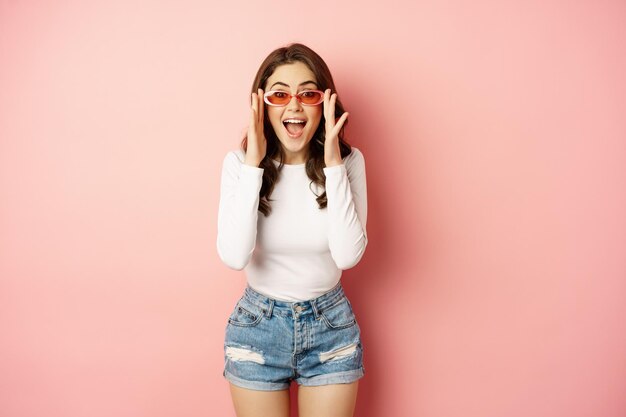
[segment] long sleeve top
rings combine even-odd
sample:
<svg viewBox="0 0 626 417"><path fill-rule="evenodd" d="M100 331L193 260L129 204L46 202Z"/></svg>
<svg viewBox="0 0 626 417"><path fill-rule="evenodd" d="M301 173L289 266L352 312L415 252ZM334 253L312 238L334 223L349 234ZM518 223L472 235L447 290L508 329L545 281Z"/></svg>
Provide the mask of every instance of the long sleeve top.
<svg viewBox="0 0 626 417"><path fill-rule="evenodd" d="M352 147L352 151L340 165L323 168L326 178L325 187L318 187L306 175L305 164L283 165L270 198L271 212L267 217L258 211L259 193L262 183L263 169L244 164L245 155L242 150L228 152L223 161L218 219L217 250L222 261L232 269L245 271L249 287L272 298L288 301L301 301L313 299L331 289L339 282L342 271L356 265L363 256L368 240L366 231L367 207L366 175L364 157L357 148ZM323 192L325 188L327 195L327 208L320 209L315 197Z"/></svg>

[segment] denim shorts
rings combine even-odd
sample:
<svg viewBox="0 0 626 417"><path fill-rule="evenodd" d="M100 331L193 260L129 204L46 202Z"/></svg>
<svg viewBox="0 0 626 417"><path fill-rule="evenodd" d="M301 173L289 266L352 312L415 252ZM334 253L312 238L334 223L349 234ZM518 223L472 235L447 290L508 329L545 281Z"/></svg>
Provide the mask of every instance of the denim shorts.
<svg viewBox="0 0 626 417"><path fill-rule="evenodd" d="M354 382L364 375L360 331L351 306L340 284L320 297L308 301L290 302L275 300L259 293L248 286L229 317L224 346L225 360L224 377L233 384L247 389L272 391L288 389L292 379L302 386L315 386Z"/></svg>

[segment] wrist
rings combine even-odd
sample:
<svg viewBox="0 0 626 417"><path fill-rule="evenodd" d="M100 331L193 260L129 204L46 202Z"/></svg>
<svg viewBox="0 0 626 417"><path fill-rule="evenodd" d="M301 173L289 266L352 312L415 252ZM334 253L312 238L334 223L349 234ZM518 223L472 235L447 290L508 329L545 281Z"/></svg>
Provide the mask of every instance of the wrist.
<svg viewBox="0 0 626 417"><path fill-rule="evenodd" d="M261 161L256 162L258 161L257 160L250 158L245 158L244 163L244 164L256 167L259 167Z"/></svg>
<svg viewBox="0 0 626 417"><path fill-rule="evenodd" d="M340 165L344 162L341 160L327 160L329 161L325 161L326 168L327 167L331 167Z"/></svg>
<svg viewBox="0 0 626 417"><path fill-rule="evenodd" d="M324 155L325 163L326 167L341 165L343 162L341 156L339 144L337 138L326 138L325 145Z"/></svg>

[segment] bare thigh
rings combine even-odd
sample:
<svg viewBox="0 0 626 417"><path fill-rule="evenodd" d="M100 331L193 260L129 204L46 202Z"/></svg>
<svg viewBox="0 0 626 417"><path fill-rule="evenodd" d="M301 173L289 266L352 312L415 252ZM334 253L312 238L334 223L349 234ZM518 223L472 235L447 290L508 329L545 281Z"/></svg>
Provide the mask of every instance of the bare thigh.
<svg viewBox="0 0 626 417"><path fill-rule="evenodd" d="M358 388L358 381L348 384L335 384L313 387L300 386L298 390L298 399L299 417L352 417L354 412Z"/></svg>
<svg viewBox="0 0 626 417"><path fill-rule="evenodd" d="M230 384L231 394L236 413L238 417L264 417L268 416L277 417L288 417L290 405L289 390L275 391L263 391L246 389Z"/></svg>

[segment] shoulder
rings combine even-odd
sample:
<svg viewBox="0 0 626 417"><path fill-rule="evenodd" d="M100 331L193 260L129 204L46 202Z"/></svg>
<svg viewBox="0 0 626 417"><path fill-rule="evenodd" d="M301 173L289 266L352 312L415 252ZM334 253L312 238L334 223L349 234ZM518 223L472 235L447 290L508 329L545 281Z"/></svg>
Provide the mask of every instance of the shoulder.
<svg viewBox="0 0 626 417"><path fill-rule="evenodd" d="M247 177L261 178L263 174L264 170L263 168L251 166L245 164L245 151L238 149L227 152L224 158L223 163L222 172L224 176L228 176L234 178L244 175Z"/></svg>
<svg viewBox="0 0 626 417"><path fill-rule="evenodd" d="M222 165L222 175L230 177L237 177L241 171L243 164L245 160L245 154L243 150L240 149L228 151L224 157Z"/></svg>
<svg viewBox="0 0 626 417"><path fill-rule="evenodd" d="M224 163L228 162L232 164L237 163L242 164L245 160L245 152L241 149L235 149L237 150L232 150L227 152L224 158Z"/></svg>
<svg viewBox="0 0 626 417"><path fill-rule="evenodd" d="M232 150L227 152L223 160L223 168L231 170L234 169L239 169L242 164L244 163L245 159L245 153L241 148L236 150Z"/></svg>

